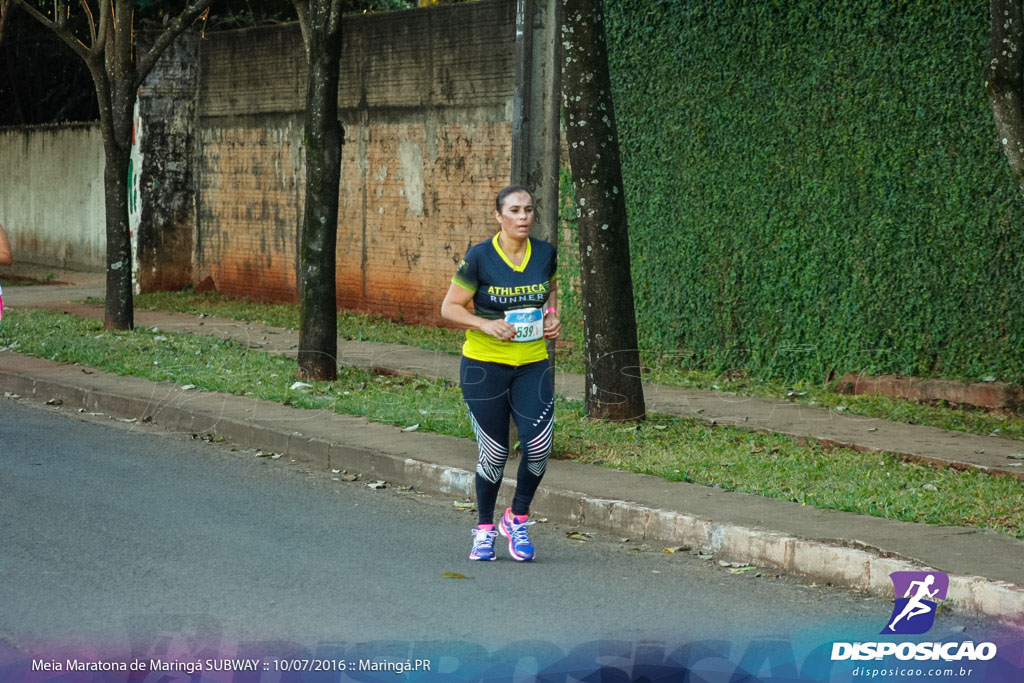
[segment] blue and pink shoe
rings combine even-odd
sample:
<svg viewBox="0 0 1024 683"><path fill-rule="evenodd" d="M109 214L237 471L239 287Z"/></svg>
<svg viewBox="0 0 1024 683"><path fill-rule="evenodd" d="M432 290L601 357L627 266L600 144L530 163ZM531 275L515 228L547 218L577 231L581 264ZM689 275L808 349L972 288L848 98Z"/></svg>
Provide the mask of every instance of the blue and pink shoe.
<svg viewBox="0 0 1024 683"><path fill-rule="evenodd" d="M488 525L482 525L472 530L474 538L473 546L468 559L475 561L493 561L497 559L494 548L494 541L497 534L492 523Z"/></svg>
<svg viewBox="0 0 1024 683"><path fill-rule="evenodd" d="M527 526L535 523L528 520L528 515L513 515L511 508L507 508L500 522L499 527L500 534L509 539L509 551L514 560L521 561L532 561L535 556L534 547L526 529Z"/></svg>

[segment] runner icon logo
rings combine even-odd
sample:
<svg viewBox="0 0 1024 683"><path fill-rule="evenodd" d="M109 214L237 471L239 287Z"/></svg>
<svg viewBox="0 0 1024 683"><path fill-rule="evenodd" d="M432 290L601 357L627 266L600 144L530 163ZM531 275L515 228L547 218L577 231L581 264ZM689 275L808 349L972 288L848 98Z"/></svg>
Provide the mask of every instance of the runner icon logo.
<svg viewBox="0 0 1024 683"><path fill-rule="evenodd" d="M949 578L945 573L937 571L898 571L890 574L896 596L894 608L887 625L880 634L899 634L906 635L923 634L933 626L938 602L946 599L949 585Z"/></svg>

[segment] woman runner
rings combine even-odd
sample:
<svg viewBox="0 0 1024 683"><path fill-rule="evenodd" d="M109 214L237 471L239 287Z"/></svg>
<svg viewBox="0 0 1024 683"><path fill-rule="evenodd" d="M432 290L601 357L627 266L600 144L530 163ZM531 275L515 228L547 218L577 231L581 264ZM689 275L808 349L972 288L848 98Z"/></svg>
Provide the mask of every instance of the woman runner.
<svg viewBox="0 0 1024 683"><path fill-rule="evenodd" d="M545 471L552 444L554 397L545 339L556 339L560 333L556 291L556 249L550 243L529 237L534 221L534 201L530 192L521 186L509 186L498 192L494 213L501 230L492 238L471 247L460 264L441 306L442 317L467 330L461 364L461 386L478 442L479 454L475 478L479 525L474 530L470 560L495 560L494 541L498 532L509 540L509 552L516 561L531 561L536 555L527 530L530 504ZM522 452L512 506L505 511L495 530L494 510L508 453L510 415L516 421ZM473 313L465 308L472 300Z"/></svg>

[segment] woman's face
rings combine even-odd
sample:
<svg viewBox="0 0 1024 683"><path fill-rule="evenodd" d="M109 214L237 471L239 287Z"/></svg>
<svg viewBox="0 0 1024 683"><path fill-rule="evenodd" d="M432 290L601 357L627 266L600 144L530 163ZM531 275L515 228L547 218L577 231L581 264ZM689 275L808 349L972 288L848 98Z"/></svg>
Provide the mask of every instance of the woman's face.
<svg viewBox="0 0 1024 683"><path fill-rule="evenodd" d="M516 192L505 197L501 212L495 212L495 216L501 227L501 231L508 237L515 240L523 240L529 236L534 220L534 213L533 200L527 192Z"/></svg>

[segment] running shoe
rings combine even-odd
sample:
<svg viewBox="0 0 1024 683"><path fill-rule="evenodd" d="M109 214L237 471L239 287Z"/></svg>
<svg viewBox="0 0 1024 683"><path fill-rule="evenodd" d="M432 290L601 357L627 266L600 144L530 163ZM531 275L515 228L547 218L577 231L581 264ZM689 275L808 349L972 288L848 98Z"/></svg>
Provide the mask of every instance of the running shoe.
<svg viewBox="0 0 1024 683"><path fill-rule="evenodd" d="M499 527L500 534L509 539L509 552L516 561L530 561L534 559L535 555L534 547L525 527L536 523L532 521L516 522L510 507L507 508L500 522Z"/></svg>
<svg viewBox="0 0 1024 683"><path fill-rule="evenodd" d="M473 546L469 558L470 560L479 561L493 561L497 559L494 549L494 541L497 534L493 527L489 529L479 527L472 530L474 538Z"/></svg>

